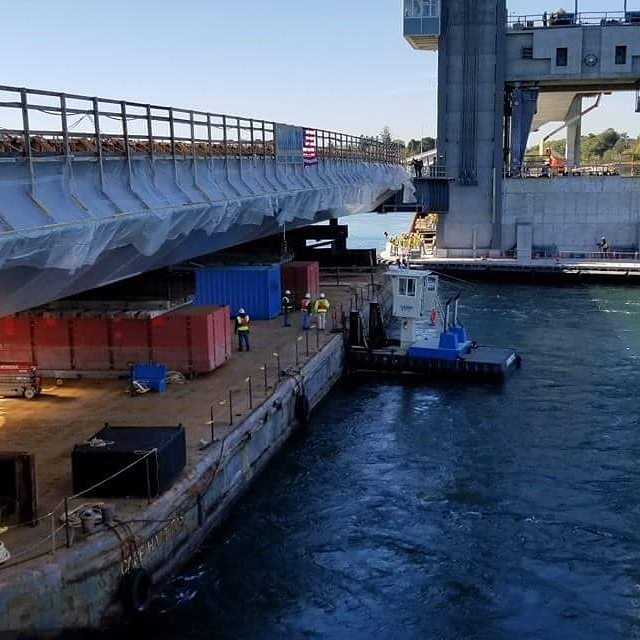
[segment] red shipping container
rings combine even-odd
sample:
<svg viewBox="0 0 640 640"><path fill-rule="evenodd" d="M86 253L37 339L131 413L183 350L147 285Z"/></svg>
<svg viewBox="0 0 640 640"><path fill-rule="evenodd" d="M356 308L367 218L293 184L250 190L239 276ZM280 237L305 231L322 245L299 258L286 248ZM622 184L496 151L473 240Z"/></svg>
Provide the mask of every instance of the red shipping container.
<svg viewBox="0 0 640 640"><path fill-rule="evenodd" d="M34 355L32 347L31 324L29 316L11 316L0 318L0 362L10 363L23 362L34 363Z"/></svg>
<svg viewBox="0 0 640 640"><path fill-rule="evenodd" d="M105 318L75 318L70 321L73 340L73 357L75 370L92 371L102 371L111 369L111 362L109 344L109 320Z"/></svg>
<svg viewBox="0 0 640 640"><path fill-rule="evenodd" d="M282 281L282 291L291 290L295 298L296 307L300 307L300 301L308 291L315 300L319 293L319 262L301 261L285 263L281 265Z"/></svg>
<svg viewBox="0 0 640 640"><path fill-rule="evenodd" d="M209 306L197 307L189 306L153 319L151 325L153 360L158 363L165 364L167 368L184 372L207 373L222 365L231 355L231 336L230 311L228 307L217 307Z"/></svg>
<svg viewBox="0 0 640 640"><path fill-rule="evenodd" d="M150 339L150 320L145 318L136 319L128 318L111 318L111 344L114 369L127 371L131 363L148 363L152 358Z"/></svg>
<svg viewBox="0 0 640 640"><path fill-rule="evenodd" d="M35 363L40 370L47 370L65 371L71 369L71 355L69 325L69 320L58 316L37 316L32 318L34 336L35 358Z"/></svg>

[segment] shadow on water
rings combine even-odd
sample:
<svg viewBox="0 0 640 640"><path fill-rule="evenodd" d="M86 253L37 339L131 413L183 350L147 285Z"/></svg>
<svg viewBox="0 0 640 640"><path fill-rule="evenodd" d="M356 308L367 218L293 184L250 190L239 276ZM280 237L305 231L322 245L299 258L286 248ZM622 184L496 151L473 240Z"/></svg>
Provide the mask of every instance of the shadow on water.
<svg viewBox="0 0 640 640"><path fill-rule="evenodd" d="M192 564L156 597L154 613L142 626L108 630L107 636L169 638L294 638L591 639L640 637L640 496L638 393L640 389L640 298L635 289L571 288L478 285L465 291L463 314L475 340L519 348L525 366L503 387L343 382L314 415L309 429L293 438L234 511L223 530L209 540Z"/></svg>

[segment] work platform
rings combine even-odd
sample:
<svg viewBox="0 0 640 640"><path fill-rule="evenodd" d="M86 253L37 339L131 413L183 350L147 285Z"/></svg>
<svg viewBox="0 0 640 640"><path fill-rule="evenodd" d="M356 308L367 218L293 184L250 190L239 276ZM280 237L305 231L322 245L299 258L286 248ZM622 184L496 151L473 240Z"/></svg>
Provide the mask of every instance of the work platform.
<svg viewBox="0 0 640 640"><path fill-rule="evenodd" d="M446 274L455 274L477 278L523 280L540 279L562 281L593 281L640 284L640 261L604 259L566 259L540 258L525 262L509 258L486 258L423 258L411 259L411 268L423 268Z"/></svg>

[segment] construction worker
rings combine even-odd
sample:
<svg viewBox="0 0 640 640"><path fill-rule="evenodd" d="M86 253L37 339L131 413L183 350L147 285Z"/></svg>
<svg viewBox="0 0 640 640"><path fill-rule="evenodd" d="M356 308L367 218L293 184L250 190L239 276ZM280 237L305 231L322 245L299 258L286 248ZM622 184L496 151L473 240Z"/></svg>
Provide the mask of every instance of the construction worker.
<svg viewBox="0 0 640 640"><path fill-rule="evenodd" d="M282 310L284 323L283 327L290 327L289 314L295 311L295 307L294 300L292 294L290 290L286 290L282 299Z"/></svg>
<svg viewBox="0 0 640 640"><path fill-rule="evenodd" d="M302 330L309 330L311 326L312 302L311 294L307 292L301 302L300 306L302 314Z"/></svg>
<svg viewBox="0 0 640 640"><path fill-rule="evenodd" d="M246 352L250 352L250 317L246 312L244 308L240 308L236 317L235 324L235 330L238 336L239 351L243 352L243 344L246 348Z"/></svg>
<svg viewBox="0 0 640 640"><path fill-rule="evenodd" d="M609 244L605 237L603 235L600 242L596 244L600 250L603 257L606 257L610 249Z"/></svg>
<svg viewBox="0 0 640 640"><path fill-rule="evenodd" d="M315 301L314 308L314 313L316 314L318 326L318 329L324 331L326 327L326 317L329 311L331 306L329 301L326 297L324 293L320 293L319 298Z"/></svg>

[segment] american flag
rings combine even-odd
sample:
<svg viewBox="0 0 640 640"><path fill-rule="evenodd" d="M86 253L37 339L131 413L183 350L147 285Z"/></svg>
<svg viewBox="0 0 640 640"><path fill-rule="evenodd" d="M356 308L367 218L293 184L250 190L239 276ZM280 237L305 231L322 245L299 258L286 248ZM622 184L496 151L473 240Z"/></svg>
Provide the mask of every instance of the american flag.
<svg viewBox="0 0 640 640"><path fill-rule="evenodd" d="M304 129L303 158L304 166L311 166L318 163L316 152L316 132L312 129Z"/></svg>

